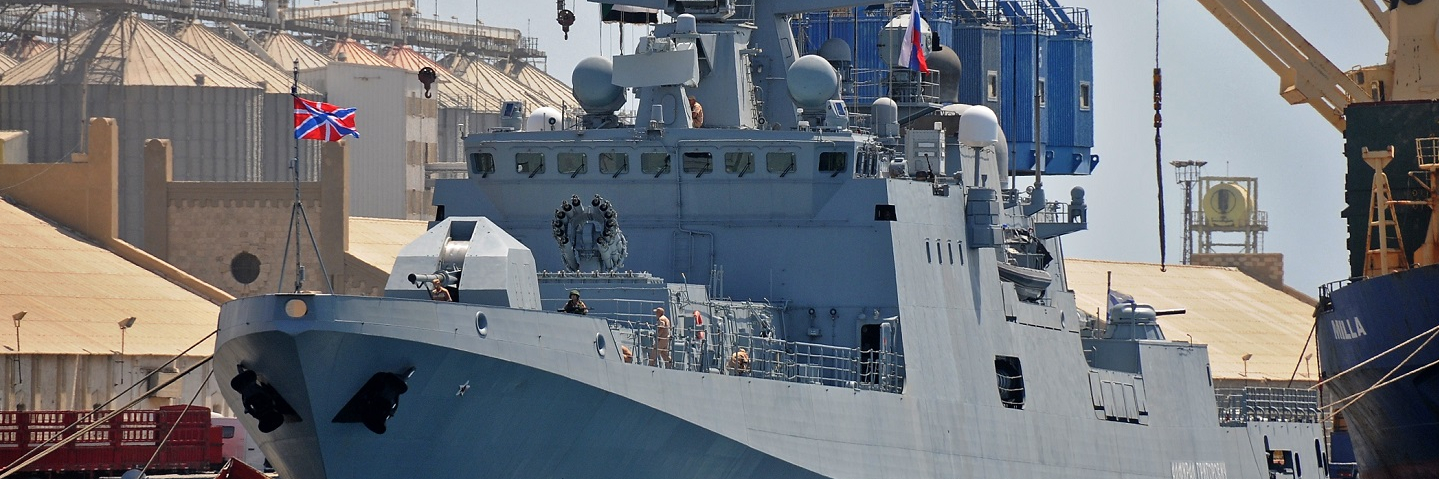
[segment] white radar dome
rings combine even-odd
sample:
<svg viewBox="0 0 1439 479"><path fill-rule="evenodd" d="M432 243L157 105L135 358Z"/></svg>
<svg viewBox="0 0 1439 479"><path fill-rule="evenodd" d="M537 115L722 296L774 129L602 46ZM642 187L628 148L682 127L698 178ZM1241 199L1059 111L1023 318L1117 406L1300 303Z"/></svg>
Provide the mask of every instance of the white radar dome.
<svg viewBox="0 0 1439 479"><path fill-rule="evenodd" d="M805 55L796 60L789 68L786 75L786 80L789 93L796 105L807 110L814 110L826 107L828 101L837 95L839 86L839 80L837 72L824 58L817 55Z"/></svg>
<svg viewBox="0 0 1439 479"><path fill-rule="evenodd" d="M613 66L610 60L602 57L590 57L581 61L572 72L573 93L583 109L590 113L611 113L620 107L625 101L624 89L613 84Z"/></svg>
<svg viewBox="0 0 1439 479"><path fill-rule="evenodd" d="M562 117L559 111L550 107L542 107L536 109L527 117L525 125L525 131L550 131L563 129Z"/></svg>
<svg viewBox="0 0 1439 479"><path fill-rule="evenodd" d="M959 142L968 147L975 148L981 148L995 145L1001 136L996 114L988 107L981 105L976 105L968 108L961 115L957 129L957 134Z"/></svg>

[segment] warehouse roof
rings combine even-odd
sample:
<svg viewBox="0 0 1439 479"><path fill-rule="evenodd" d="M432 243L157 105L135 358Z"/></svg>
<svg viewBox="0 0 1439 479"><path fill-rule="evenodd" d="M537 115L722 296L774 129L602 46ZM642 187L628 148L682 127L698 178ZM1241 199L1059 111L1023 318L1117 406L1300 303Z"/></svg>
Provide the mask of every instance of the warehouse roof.
<svg viewBox="0 0 1439 479"><path fill-rule="evenodd" d="M258 84L262 84L267 93L289 93L293 79L291 75L281 71L253 54L225 39L200 23L191 23L179 31L175 36L181 41L194 48L215 62L234 71ZM316 94L315 89L303 84L299 84L299 94Z"/></svg>
<svg viewBox="0 0 1439 479"><path fill-rule="evenodd" d="M0 73L12 68L18 64L16 60L9 57L3 54L0 54Z"/></svg>
<svg viewBox="0 0 1439 479"><path fill-rule="evenodd" d="M401 249L427 231L429 222L420 220L405 220L374 218L350 217L349 222L350 236L347 252L352 256L382 271L391 271Z"/></svg>
<svg viewBox="0 0 1439 479"><path fill-rule="evenodd" d="M1313 307L1285 292L1272 288L1233 268L1178 265L1169 265L1164 273L1157 264L1070 259L1064 262L1070 290L1074 290L1079 309L1102 317L1107 301L1106 277L1112 272L1113 290L1133 296L1136 302L1151 305L1158 309L1186 309L1186 314L1160 316L1159 322L1168 340L1207 344L1213 376L1217 378L1288 381L1299 363L1298 380L1314 381L1318 361L1310 361L1314 369L1306 371L1301 354L1313 354L1314 344L1305 345L1314 323ZM1251 355L1247 363L1241 357Z"/></svg>
<svg viewBox="0 0 1439 479"><path fill-rule="evenodd" d="M21 354L110 354L121 349L121 331L117 322L129 317L138 318L124 336L124 352L128 355L175 355L215 330L219 307L209 301L76 235L74 232L41 219L9 203L0 201L0 319L25 311L19 332ZM0 334L0 354L14 353L17 345L14 336ZM191 354L204 355L214 348L213 338L195 349Z"/></svg>
<svg viewBox="0 0 1439 479"><path fill-rule="evenodd" d="M115 13L108 15L93 27L76 35L59 47L48 49L28 59L6 72L0 84L7 85L83 84L96 85L158 86L196 86L202 83L207 87L258 88L254 82L214 62L198 51L168 35L131 13Z"/></svg>

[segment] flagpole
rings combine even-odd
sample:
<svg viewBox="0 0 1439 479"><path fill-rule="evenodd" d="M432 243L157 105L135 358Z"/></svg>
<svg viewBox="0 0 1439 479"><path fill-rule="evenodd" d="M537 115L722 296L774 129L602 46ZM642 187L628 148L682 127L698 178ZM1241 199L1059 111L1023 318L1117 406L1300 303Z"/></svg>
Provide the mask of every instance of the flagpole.
<svg viewBox="0 0 1439 479"><path fill-rule="evenodd" d="M302 257L300 223L304 223L305 233L309 235L311 244L317 256L317 261L330 293L334 295L334 288L323 261L323 257L303 207L301 195L299 172L299 158L300 154L299 135L295 133L293 155L290 163L294 192L294 201L285 244L284 257L281 263L280 280L282 284L285 273L290 245L290 238L293 234L296 255L295 260L296 274L294 286L294 291L298 293L303 290L304 276L304 268L302 262ZM299 61L295 60L292 67L292 84L291 88L292 100L299 104L298 89ZM277 292L281 292L282 286L277 283Z"/></svg>

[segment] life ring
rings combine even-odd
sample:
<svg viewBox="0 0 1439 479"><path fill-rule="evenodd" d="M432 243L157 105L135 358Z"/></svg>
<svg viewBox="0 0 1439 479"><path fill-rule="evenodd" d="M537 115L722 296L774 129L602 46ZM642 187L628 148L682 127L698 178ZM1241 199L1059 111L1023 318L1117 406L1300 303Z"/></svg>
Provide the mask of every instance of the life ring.
<svg viewBox="0 0 1439 479"><path fill-rule="evenodd" d="M696 341L704 341L705 337L705 333L703 329L703 322L701 314L699 310L694 310L693 315L695 322L695 327L697 331L696 336Z"/></svg>

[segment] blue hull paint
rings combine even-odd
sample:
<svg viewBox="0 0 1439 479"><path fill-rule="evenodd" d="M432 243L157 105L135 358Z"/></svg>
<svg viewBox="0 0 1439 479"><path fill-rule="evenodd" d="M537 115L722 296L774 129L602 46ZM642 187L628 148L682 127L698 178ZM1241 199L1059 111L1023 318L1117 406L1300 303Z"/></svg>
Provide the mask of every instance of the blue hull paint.
<svg viewBox="0 0 1439 479"><path fill-rule="evenodd" d="M1439 266L1429 266L1360 281L1333 291L1329 297L1333 309L1321 312L1318 318L1318 345L1324 377L1330 377L1353 367L1439 325ZM1439 478L1439 447L1434 446L1439 434L1439 367L1430 367L1365 395L1342 412L1348 421L1361 478ZM1394 370L1393 378L1439 360L1439 340L1431 342L1400 367L1401 363L1425 341L1421 338L1329 383L1325 394L1334 399L1343 398L1369 388Z"/></svg>

